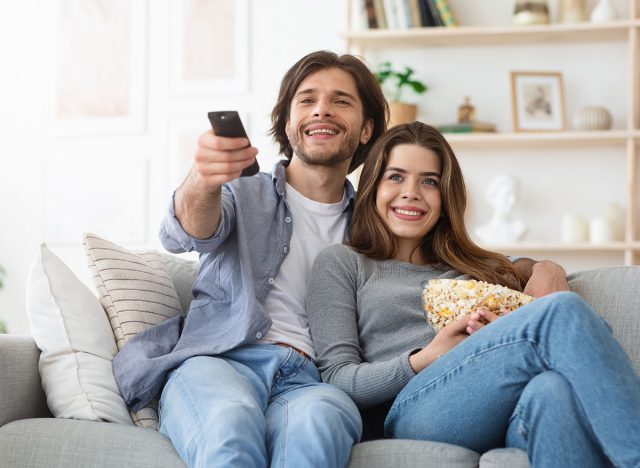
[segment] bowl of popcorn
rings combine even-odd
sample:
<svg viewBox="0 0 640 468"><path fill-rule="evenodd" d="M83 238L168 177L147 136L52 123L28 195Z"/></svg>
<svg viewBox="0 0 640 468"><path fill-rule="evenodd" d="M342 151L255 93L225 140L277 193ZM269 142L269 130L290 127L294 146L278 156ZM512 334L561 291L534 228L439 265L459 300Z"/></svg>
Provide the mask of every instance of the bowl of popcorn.
<svg viewBox="0 0 640 468"><path fill-rule="evenodd" d="M475 280L435 279L424 283L422 295L424 311L430 324L438 331L448 324L465 315L471 314L479 309L488 310L499 316L516 309L532 301L533 297L518 291L503 286Z"/></svg>

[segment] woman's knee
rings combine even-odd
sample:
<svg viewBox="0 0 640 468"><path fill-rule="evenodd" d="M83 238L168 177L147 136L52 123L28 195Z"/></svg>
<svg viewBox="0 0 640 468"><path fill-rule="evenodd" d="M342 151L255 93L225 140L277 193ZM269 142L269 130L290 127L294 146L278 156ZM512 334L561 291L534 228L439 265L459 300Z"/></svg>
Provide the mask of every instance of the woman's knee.
<svg viewBox="0 0 640 468"><path fill-rule="evenodd" d="M553 398L557 397L562 398L571 394L571 388L569 383L565 377L556 371L547 371L534 376L525 387L521 398L529 395L537 397L549 398Z"/></svg>

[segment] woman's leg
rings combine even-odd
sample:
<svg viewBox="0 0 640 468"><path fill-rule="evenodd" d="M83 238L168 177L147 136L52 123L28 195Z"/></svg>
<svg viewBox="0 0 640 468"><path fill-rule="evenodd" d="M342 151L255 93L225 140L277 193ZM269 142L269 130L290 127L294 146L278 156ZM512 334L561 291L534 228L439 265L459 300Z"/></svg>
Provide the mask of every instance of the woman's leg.
<svg viewBox="0 0 640 468"><path fill-rule="evenodd" d="M607 455L619 466L638 466L640 462L640 448L633 434L640 434L640 381L625 353L604 322L580 297L573 293L558 293L539 299L480 330L412 379L397 397L386 421L386 432L396 437L435 440L463 445L480 452L504 445L509 420L527 384L538 374L552 370L562 375L569 383L590 427Z"/></svg>
<svg viewBox="0 0 640 468"><path fill-rule="evenodd" d="M521 448L527 452L532 465L538 468L574 467L579 468L603 468L611 465L603 452L574 396L573 391L565 378L552 370L537 375L527 384L518 402L509 423L506 439L506 446ZM557 450L558 445L562 445L562 450Z"/></svg>

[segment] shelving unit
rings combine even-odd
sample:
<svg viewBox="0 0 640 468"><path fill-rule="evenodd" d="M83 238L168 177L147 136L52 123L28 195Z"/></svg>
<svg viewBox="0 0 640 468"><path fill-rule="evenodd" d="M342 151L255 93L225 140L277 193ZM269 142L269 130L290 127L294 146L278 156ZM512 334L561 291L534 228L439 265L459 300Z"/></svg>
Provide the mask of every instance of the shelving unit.
<svg viewBox="0 0 640 468"><path fill-rule="evenodd" d="M512 245L487 245L488 248L506 253L520 252L531 253L553 252L571 255L584 255L614 252L621 254L625 265L640 264L640 121L640 0L629 0L626 19L603 24L580 23L576 24L556 24L529 26L472 26L417 28L398 30L361 30L347 31L344 35L349 52L365 57L373 51L379 52L390 49L412 49L428 53L429 49L437 47L466 47L475 50L479 47L523 46L553 44L575 44L601 42L620 43L628 49L627 69L628 73L626 123L626 128L604 131L577 131L522 133L505 132L493 133L447 134L447 138L454 149L467 151L486 150L504 152L527 149L580 150L584 148L612 147L619 148L620 157L625 158L625 181L613 181L626 185L624 241L604 244L581 243L577 244L566 244L558 242L519 242ZM450 1L455 8L455 0Z"/></svg>

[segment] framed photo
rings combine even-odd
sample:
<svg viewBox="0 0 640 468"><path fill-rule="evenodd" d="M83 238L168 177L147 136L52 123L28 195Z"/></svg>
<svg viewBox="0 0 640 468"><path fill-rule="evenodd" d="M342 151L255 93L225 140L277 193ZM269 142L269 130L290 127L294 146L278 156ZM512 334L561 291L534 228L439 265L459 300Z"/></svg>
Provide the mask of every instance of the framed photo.
<svg viewBox="0 0 640 468"><path fill-rule="evenodd" d="M145 128L146 89L145 84L146 58L146 0L55 0L47 3L50 19L52 51L49 61L52 75L51 86L51 105L50 130L52 135L99 135L143 132Z"/></svg>
<svg viewBox="0 0 640 468"><path fill-rule="evenodd" d="M511 76L512 106L514 127L515 132L530 131L561 131L566 129L566 122L562 74L558 72L524 72L512 71Z"/></svg>
<svg viewBox="0 0 640 468"><path fill-rule="evenodd" d="M171 90L177 94L243 92L248 90L249 74L249 15L248 0L184 0L171 2Z"/></svg>

